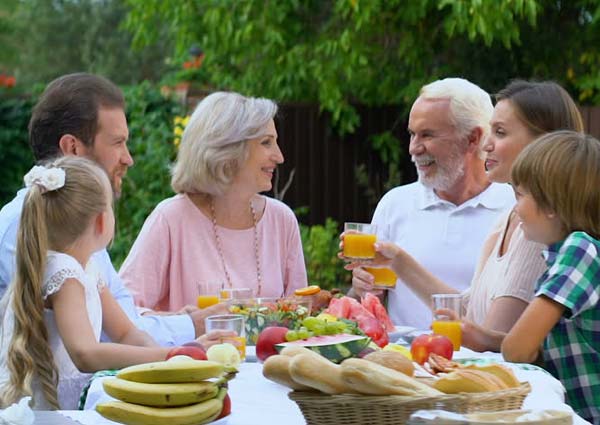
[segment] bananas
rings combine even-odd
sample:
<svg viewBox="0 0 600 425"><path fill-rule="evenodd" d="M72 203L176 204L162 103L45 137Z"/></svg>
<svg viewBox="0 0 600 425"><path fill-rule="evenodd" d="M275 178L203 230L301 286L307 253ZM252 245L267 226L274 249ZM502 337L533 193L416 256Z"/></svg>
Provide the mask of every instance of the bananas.
<svg viewBox="0 0 600 425"><path fill-rule="evenodd" d="M98 404L95 409L107 419L129 425L198 425L211 422L217 418L223 410L227 389L220 387L227 378L222 378L216 382L205 381L205 379L220 377L224 370L222 365L211 361L182 360L174 362L168 361L149 363L129 367L121 370L115 379L107 379L103 383L106 393L119 400Z"/></svg>
<svg viewBox="0 0 600 425"><path fill-rule="evenodd" d="M224 403L218 398L214 398L200 403L193 404L188 406L164 408L144 406L120 401L114 401L98 404L96 410L103 416L110 420L129 425L197 425L207 423L213 421L218 416L222 409Z"/></svg>
<svg viewBox="0 0 600 425"><path fill-rule="evenodd" d="M216 384L212 382L182 383L140 383L117 378L103 381L103 385L105 392L109 395L122 401L146 406L163 407L183 406L201 402L215 397L218 392L218 388Z"/></svg>
<svg viewBox="0 0 600 425"><path fill-rule="evenodd" d="M194 382L199 382L206 379L218 377L222 375L224 371L224 366L216 362L197 360L183 360L174 362L166 361L148 363L127 367L118 372L117 377L126 380L144 383L171 383Z"/></svg>

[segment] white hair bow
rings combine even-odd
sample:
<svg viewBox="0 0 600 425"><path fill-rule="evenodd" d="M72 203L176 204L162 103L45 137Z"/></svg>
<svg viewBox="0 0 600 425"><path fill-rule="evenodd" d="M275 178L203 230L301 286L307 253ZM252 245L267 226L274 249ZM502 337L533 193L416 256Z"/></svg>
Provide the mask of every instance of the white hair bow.
<svg viewBox="0 0 600 425"><path fill-rule="evenodd" d="M48 168L41 166L35 166L24 176L24 180L26 187L32 187L34 184L39 186L43 189L43 193L50 191L56 190L63 187L65 183L65 171L61 168L56 167Z"/></svg>

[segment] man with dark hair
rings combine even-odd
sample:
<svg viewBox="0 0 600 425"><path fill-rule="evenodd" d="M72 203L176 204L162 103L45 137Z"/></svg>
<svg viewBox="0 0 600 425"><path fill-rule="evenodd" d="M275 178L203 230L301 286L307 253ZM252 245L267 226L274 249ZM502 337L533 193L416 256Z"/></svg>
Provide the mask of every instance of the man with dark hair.
<svg viewBox="0 0 600 425"><path fill-rule="evenodd" d="M29 139L36 161L45 162L61 155L73 155L87 157L97 162L108 174L116 197L120 196L123 178L133 161L127 146L129 135L125 113L125 102L121 90L109 80L95 75L79 73L61 76L49 84L33 110L29 126ZM115 298L135 325L149 334L161 345L179 345L192 340L204 333L204 319L207 315L224 312L226 306L220 305L201 310L192 310L189 314L157 315L150 311L140 315L129 292L122 283L112 264L107 251L103 250L94 254L87 268L87 273L99 273ZM23 201L27 190L22 188L13 200L0 210L0 295L4 293L14 276L16 238Z"/></svg>

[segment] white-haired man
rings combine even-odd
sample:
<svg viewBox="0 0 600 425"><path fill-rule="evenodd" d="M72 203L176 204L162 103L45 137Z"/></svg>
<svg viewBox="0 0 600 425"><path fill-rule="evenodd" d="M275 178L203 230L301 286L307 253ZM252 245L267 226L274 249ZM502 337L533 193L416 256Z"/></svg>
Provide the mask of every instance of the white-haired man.
<svg viewBox="0 0 600 425"><path fill-rule="evenodd" d="M392 189L380 200L373 217L373 223L377 224L380 238L395 243L438 278L461 291L467 288L471 280L481 248L489 229L500 213L514 203L513 191L509 186L489 182L485 172L481 146L488 133L493 107L489 94L471 82L458 78L446 78L423 86L410 111L408 129L410 136L409 152L417 169L419 181ZM396 289L388 292L388 308L392 322L427 330L431 323L431 310L409 289L399 281ZM353 290L358 296L373 289L373 276L360 267L353 270Z"/></svg>

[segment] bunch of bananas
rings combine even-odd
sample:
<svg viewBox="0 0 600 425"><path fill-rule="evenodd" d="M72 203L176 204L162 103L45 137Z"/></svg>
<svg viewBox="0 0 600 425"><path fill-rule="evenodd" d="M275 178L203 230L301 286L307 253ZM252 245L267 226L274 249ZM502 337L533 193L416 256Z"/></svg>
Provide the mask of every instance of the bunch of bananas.
<svg viewBox="0 0 600 425"><path fill-rule="evenodd" d="M119 400L97 404L96 410L103 416L110 420L129 425L175 425L197 425L211 422L218 418L223 409L223 404L227 391L226 387L221 387L219 381L214 382L207 379L222 377L224 370L223 366L217 362L194 360L190 358L189 360L165 361L142 364L122 369L117 375L116 379L108 379L103 382L105 393Z"/></svg>

